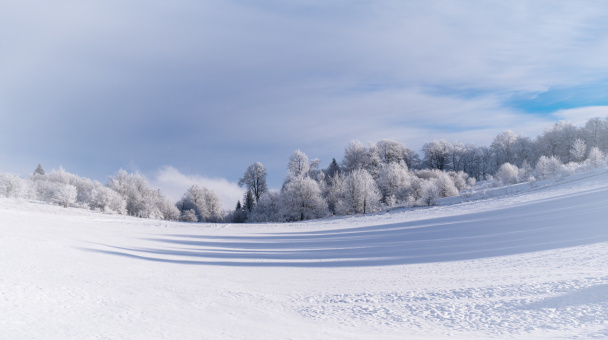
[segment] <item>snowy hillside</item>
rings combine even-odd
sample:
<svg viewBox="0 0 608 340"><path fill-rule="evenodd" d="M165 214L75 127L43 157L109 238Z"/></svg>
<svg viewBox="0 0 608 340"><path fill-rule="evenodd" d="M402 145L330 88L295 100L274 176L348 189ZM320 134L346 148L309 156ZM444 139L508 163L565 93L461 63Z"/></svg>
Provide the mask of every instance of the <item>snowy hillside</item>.
<svg viewBox="0 0 608 340"><path fill-rule="evenodd" d="M446 199L434 207L397 209L387 213L284 224L233 225L219 224L192 224L139 219L14 200L0 200L0 334L6 339L342 339L517 338L608 338L608 173L575 175L557 182L537 183L534 188L524 184Z"/></svg>

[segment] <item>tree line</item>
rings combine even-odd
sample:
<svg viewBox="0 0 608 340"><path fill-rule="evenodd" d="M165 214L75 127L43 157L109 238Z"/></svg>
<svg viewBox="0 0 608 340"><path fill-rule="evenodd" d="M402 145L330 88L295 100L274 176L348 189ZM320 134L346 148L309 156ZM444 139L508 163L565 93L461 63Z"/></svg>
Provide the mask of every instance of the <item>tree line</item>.
<svg viewBox="0 0 608 340"><path fill-rule="evenodd" d="M365 146L358 141L351 141L346 147L340 163L334 158L326 168L320 168L320 162L297 149L289 156L287 167L288 173L280 190L268 190L266 168L259 162L250 165L237 183L245 189L244 197L233 210L223 211L218 197L212 190L196 185L190 186L178 202L171 202L158 191L150 187L143 175L120 170L104 184L69 173L61 168L47 175L40 164L31 176L25 179L9 174L0 174L0 196L39 200L67 207L77 207L115 214L125 214L137 217L192 222L262 222L297 221L334 215L365 214L395 206L414 206L433 205L438 198L458 195L463 189L473 187L477 181L490 180L505 184L546 178L566 172L569 165L601 166L608 148L608 119L592 118L581 128L560 120L534 139L508 131L498 134L488 147L437 140L423 144L421 156L396 140L384 140Z"/></svg>
<svg viewBox="0 0 608 340"><path fill-rule="evenodd" d="M326 169L319 169L319 159L309 160L308 156L298 149L289 157L287 177L279 191L268 190L266 183L266 172L262 163L255 163L248 168L238 184L247 189L243 201L226 218L233 222L246 222L296 221L333 215L364 214L397 205L406 206L434 205L438 198L458 195L461 190L474 186L477 181L494 179L497 183L508 184L547 178L565 173L584 163L591 166L600 166L608 149L608 119L592 118L581 128L564 121L557 122L534 139L508 131L498 134L489 146L477 146L473 144L451 143L443 139L425 143L422 147L422 157L414 151L396 140L384 140L364 146L360 141L351 141L346 147L341 162L333 160Z"/></svg>

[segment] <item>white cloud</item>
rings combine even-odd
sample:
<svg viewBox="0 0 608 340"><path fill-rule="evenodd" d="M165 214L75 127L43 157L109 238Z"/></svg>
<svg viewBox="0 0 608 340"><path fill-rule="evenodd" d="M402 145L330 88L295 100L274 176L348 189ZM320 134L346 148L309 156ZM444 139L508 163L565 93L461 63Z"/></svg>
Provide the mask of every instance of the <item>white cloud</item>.
<svg viewBox="0 0 608 340"><path fill-rule="evenodd" d="M171 199L176 201L180 199L187 189L194 184L205 187L214 191L221 201L223 209L228 210L233 209L237 201L242 199L243 195L243 191L238 185L223 178L212 178L196 175L187 175L183 174L176 168L169 166L165 166L158 170L151 182L151 186L161 189L162 193Z"/></svg>
<svg viewBox="0 0 608 340"><path fill-rule="evenodd" d="M588 106L584 107L569 109L559 110L553 113L553 115L560 120L568 121L578 126L582 126L590 119L596 117L608 117L608 106Z"/></svg>
<svg viewBox="0 0 608 340"><path fill-rule="evenodd" d="M0 126L7 127L0 135L0 160L9 166L28 169L44 159L60 161L86 176L100 177L130 161L148 166L141 171L148 173L166 163L182 169L191 166L210 176L234 179L252 162L261 161L268 165L269 179L277 184L284 174L286 158L293 149L302 148L324 161L324 166L340 155L349 140L376 141L385 138L398 139L418 151L424 141L442 138L487 145L496 134L507 129L533 137L557 117L577 122L588 112L567 110L555 115L533 115L504 105L515 94L531 95L553 88L568 88L603 80L608 72L605 56L608 52L608 7L597 1L564 2L557 7L553 1L504 1L482 6L476 1L343 1L189 1L179 0L163 3L61 0L59 5L35 0L4 5L0 14L0 42L6 62L0 65ZM224 182L202 177L184 175L173 169L182 182L168 178L166 192L177 199L192 181ZM185 146L198 152L192 159L174 151Z"/></svg>

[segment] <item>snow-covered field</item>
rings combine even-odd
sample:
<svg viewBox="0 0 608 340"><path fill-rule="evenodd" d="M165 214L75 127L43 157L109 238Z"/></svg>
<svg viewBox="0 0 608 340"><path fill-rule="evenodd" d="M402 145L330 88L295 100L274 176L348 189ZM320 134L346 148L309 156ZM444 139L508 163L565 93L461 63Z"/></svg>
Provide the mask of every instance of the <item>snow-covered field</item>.
<svg viewBox="0 0 608 340"><path fill-rule="evenodd" d="M0 200L0 339L421 339L449 337L459 339L512 338L608 338L608 174L598 172L575 175L559 181L500 188L441 201L439 207L404 209L368 216L345 217L291 224L223 225L173 223L108 215L23 201Z"/></svg>

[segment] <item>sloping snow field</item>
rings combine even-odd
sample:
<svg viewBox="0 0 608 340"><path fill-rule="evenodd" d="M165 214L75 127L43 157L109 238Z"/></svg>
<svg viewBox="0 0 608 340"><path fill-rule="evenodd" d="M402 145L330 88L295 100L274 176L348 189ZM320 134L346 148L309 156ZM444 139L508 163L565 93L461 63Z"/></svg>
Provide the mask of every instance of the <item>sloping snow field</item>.
<svg viewBox="0 0 608 340"><path fill-rule="evenodd" d="M511 190L503 189L500 196L462 203L463 197L441 201L439 207L399 209L375 215L338 218L289 224L221 225L173 223L102 214L23 201L0 200L0 339L414 339L447 338L463 339L608 338L608 174L604 172L570 177L558 182Z"/></svg>

